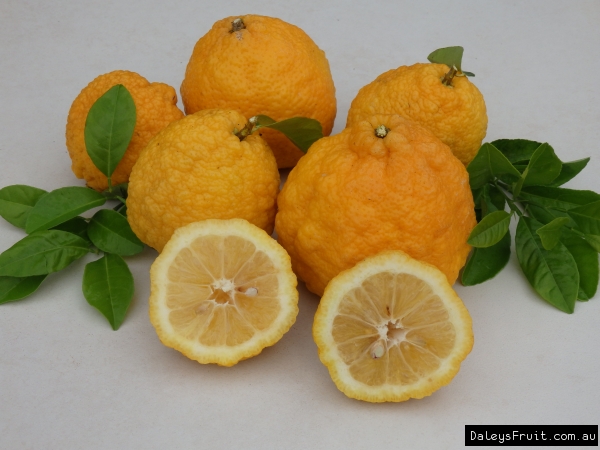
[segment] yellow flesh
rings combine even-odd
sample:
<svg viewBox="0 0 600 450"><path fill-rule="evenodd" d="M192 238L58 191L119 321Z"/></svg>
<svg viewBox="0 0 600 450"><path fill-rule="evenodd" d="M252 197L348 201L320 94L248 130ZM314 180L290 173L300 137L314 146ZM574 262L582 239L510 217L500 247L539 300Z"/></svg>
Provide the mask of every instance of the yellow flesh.
<svg viewBox="0 0 600 450"><path fill-rule="evenodd" d="M353 378L370 386L393 385L407 385L427 376L439 367L442 359L448 356L454 347L455 331L443 303L425 282L410 274L394 274L383 272L367 278L361 286L350 291L340 302L338 313L333 322L332 333L339 355L348 367Z"/></svg>
<svg viewBox="0 0 600 450"><path fill-rule="evenodd" d="M257 333L267 328L277 317L281 308L278 299L279 284L276 269L270 259L251 242L236 236L220 236L211 235L198 238L180 252L176 257L168 271L167 306L170 310L169 321L179 335L206 346L235 346L247 341Z"/></svg>

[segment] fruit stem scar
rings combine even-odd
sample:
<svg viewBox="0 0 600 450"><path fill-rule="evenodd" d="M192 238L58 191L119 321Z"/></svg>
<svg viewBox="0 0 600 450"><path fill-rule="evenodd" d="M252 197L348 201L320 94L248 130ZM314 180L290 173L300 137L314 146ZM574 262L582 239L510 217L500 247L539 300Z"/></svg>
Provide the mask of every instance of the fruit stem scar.
<svg viewBox="0 0 600 450"><path fill-rule="evenodd" d="M381 125L375 129L375 134L378 138L382 138L386 137L390 129L386 127L383 124Z"/></svg>
<svg viewBox="0 0 600 450"><path fill-rule="evenodd" d="M244 23L241 18L238 18L233 21L232 22L232 27L230 31L228 32L232 33L237 32L241 30L246 28Z"/></svg>
<svg viewBox="0 0 600 450"><path fill-rule="evenodd" d="M441 80L442 84L449 87L453 87L452 82L453 78L459 74L457 74L457 70L454 66L450 68L450 69L444 76Z"/></svg>

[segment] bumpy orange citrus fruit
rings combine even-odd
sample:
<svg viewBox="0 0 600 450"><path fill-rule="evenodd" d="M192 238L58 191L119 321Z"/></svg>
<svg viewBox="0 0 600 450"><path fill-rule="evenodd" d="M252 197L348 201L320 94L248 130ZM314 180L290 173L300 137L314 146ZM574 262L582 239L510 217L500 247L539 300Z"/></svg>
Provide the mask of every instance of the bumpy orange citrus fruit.
<svg viewBox="0 0 600 450"><path fill-rule="evenodd" d="M131 174L127 202L128 219L132 229L143 242L160 252L176 229L193 222L208 219L221 219L242 218L271 234L276 210L276 199L279 189L279 174L274 156L265 141L258 135L247 136L241 140L236 134L246 126L246 119L239 112L224 110L206 110L188 116L167 126L150 142L138 160Z"/></svg>
<svg viewBox="0 0 600 450"><path fill-rule="evenodd" d="M256 15L244 15L225 18L215 23L210 31L196 43L181 86L181 94L187 115L203 109L220 108L239 110L246 118L263 113L277 121L298 116L316 119L321 123L325 135L330 135L336 114L335 90L328 62L324 53L303 30L280 19ZM264 129L260 132L272 149L280 168L294 166L303 153L282 134L270 129Z"/></svg>
<svg viewBox="0 0 600 450"><path fill-rule="evenodd" d="M176 107L177 96L174 88L163 83L150 83L143 77L136 73L127 71L114 71L98 77L85 87L73 102L68 115L66 130L66 145L72 160L72 169L76 176L86 180L88 186L100 191L105 190L108 186L106 176L96 168L86 151L84 136L84 131L87 115L92 105L112 87L118 84L124 85L132 95L136 108L136 123L131 141L122 159L116 168L111 178L112 185L127 182L133 166L142 150L155 135L168 124L183 117L183 112Z"/></svg>
<svg viewBox="0 0 600 450"><path fill-rule="evenodd" d="M465 167L452 154L449 148L422 126L395 115L377 115L348 127L339 134L317 141L291 172L278 198L279 211L276 218L276 229L279 241L291 256L294 270L312 292L321 295L328 282L341 271L351 267L364 258L384 250L402 250L415 259L427 262L439 268L453 284L471 249L466 240L476 223L473 200Z"/></svg>
<svg viewBox="0 0 600 450"><path fill-rule="evenodd" d="M473 343L472 321L467 309L448 283L445 275L431 265L412 259L402 252L387 251L365 259L352 268L342 272L328 284L314 319L313 334L321 360L328 368L331 376L337 387L349 397L372 402L400 401L427 396L450 382L459 370L461 363L471 350Z"/></svg>
<svg viewBox="0 0 600 450"><path fill-rule="evenodd" d="M452 79L451 87L442 83L442 79L450 68L444 64L420 63L409 66L403 66L383 73L372 82L360 89L349 110L347 120L347 127L376 114L397 114L423 125L450 147L454 154L466 166L474 158L486 134L488 120L483 96L474 84L465 76L457 76Z"/></svg>

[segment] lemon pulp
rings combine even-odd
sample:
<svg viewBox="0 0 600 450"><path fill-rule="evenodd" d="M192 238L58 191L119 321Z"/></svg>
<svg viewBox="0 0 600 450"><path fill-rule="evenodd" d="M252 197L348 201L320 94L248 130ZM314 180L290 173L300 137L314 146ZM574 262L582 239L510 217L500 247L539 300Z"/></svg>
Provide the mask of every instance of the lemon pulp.
<svg viewBox="0 0 600 450"><path fill-rule="evenodd" d="M167 306L170 310L169 321L175 330L187 339L197 341L206 346L234 346L247 341L273 323L280 310L278 298L278 281L275 268L272 261L252 243L235 236L203 236L195 240L178 254L168 272Z"/></svg>
<svg viewBox="0 0 600 450"><path fill-rule="evenodd" d="M263 230L242 219L217 220L213 219L194 223L177 229L152 266L151 273L150 319L161 341L166 345L201 363L216 363L227 367L259 353L262 349L277 342L294 322L298 312L297 280L292 271L290 258L282 247Z"/></svg>
<svg viewBox="0 0 600 450"><path fill-rule="evenodd" d="M338 314L334 319L332 332L339 354L355 379L371 386L387 384L400 385L411 384L437 370L453 348L455 340L455 331L442 302L426 283L411 274L379 273L365 280L362 285L351 290L341 301Z"/></svg>

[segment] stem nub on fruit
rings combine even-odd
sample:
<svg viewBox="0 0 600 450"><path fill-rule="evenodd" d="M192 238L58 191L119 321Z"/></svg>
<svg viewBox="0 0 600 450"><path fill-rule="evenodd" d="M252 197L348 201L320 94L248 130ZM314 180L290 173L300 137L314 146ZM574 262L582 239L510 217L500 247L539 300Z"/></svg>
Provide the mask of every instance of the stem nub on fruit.
<svg viewBox="0 0 600 450"><path fill-rule="evenodd" d="M445 74L441 81L445 86L453 87L452 86L452 81L454 77L455 76L456 76L458 71L457 70L454 66L452 66L449 71Z"/></svg>
<svg viewBox="0 0 600 450"><path fill-rule="evenodd" d="M383 124L381 125L375 129L375 135L379 138L383 138L387 136L387 134L390 130L390 129L386 127Z"/></svg>
<svg viewBox="0 0 600 450"><path fill-rule="evenodd" d="M254 123L251 118L241 130L234 129L234 134L238 137L240 141L244 140L244 138L253 133Z"/></svg>
<svg viewBox="0 0 600 450"><path fill-rule="evenodd" d="M238 18L233 21L232 22L232 27L230 31L230 33L238 32L239 31L246 28L244 23L242 19L240 18Z"/></svg>

